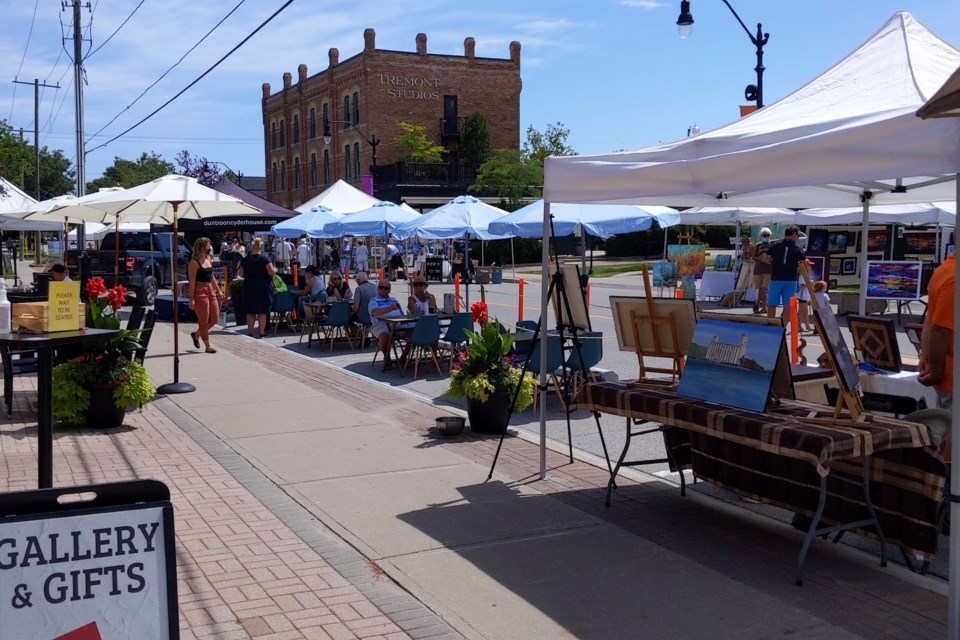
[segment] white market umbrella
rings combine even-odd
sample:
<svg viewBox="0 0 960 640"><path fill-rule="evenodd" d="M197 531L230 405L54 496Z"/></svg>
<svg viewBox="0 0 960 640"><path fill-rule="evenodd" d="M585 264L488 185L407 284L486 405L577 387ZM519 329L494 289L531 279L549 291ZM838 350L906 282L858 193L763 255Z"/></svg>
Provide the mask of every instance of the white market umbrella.
<svg viewBox="0 0 960 640"><path fill-rule="evenodd" d="M238 199L202 185L194 178L178 175L168 175L129 189L96 193L79 199L76 203L54 209L38 216L59 216L90 221L119 224L121 217L126 222L136 222L171 225L173 233L172 272L175 281L177 276L177 221L182 218L199 219L242 214L251 215L260 214L261 210L246 204ZM174 382L159 386L157 390L163 394L192 392L196 389L192 384L179 382L179 338L176 287L174 282L173 311L174 335Z"/></svg>
<svg viewBox="0 0 960 640"><path fill-rule="evenodd" d="M402 225L417 219L419 215L391 202L384 201L358 212L347 215L340 219L324 225L324 233L331 234L335 237L345 235L386 237Z"/></svg>
<svg viewBox="0 0 960 640"><path fill-rule="evenodd" d="M308 211L271 226L271 233L276 236L286 238L296 238L306 235L315 238L329 236L314 235L323 232L323 226L329 222L333 222L343 217L342 213L337 212L326 206L321 205L312 208Z"/></svg>

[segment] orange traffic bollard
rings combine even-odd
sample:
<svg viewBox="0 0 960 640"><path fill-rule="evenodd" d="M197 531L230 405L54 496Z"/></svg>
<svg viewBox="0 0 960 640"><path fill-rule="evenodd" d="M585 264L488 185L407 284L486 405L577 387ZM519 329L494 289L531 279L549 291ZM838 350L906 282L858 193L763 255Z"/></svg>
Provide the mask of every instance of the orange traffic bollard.
<svg viewBox="0 0 960 640"><path fill-rule="evenodd" d="M454 273L454 284L455 306L455 312L458 313L460 312L460 277L459 273Z"/></svg>
<svg viewBox="0 0 960 640"><path fill-rule="evenodd" d="M379 267L378 272L378 281L382 281L384 278L384 274L383 267Z"/></svg>
<svg viewBox="0 0 960 640"><path fill-rule="evenodd" d="M349 267L344 266L343 269L344 282L348 284L350 279L349 274L350 276Z"/></svg>
<svg viewBox="0 0 960 640"><path fill-rule="evenodd" d="M591 289L589 284L587 284L585 295L585 300L588 311L589 310L590 302L590 295Z"/></svg>
<svg viewBox="0 0 960 640"><path fill-rule="evenodd" d="M523 321L524 303L524 281L521 277L518 281L518 321Z"/></svg>
<svg viewBox="0 0 960 640"><path fill-rule="evenodd" d="M789 314L791 342L790 340L791 350L791 363L799 363L799 358L798 352L799 344L798 301L795 296L790 298L790 309Z"/></svg>
<svg viewBox="0 0 960 640"><path fill-rule="evenodd" d="M678 299L682 299L684 296L683 291L680 287L675 290L675 298Z"/></svg>
<svg viewBox="0 0 960 640"><path fill-rule="evenodd" d="M293 283L295 286L299 286L299 264L294 264L292 268L293 274Z"/></svg>

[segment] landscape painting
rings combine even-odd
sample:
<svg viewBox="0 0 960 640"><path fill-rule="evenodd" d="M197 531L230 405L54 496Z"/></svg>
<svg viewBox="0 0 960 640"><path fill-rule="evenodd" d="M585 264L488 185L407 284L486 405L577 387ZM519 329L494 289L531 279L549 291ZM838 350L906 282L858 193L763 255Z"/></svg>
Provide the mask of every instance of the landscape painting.
<svg viewBox="0 0 960 640"><path fill-rule="evenodd" d="M920 288L921 284L922 262L916 261L872 261L867 263L867 299L885 299L914 300L919 299L921 292Z"/></svg>
<svg viewBox="0 0 960 640"><path fill-rule="evenodd" d="M868 230L868 238L867 247L868 251L887 251L888 233L886 230Z"/></svg>
<svg viewBox="0 0 960 640"><path fill-rule="evenodd" d="M677 390L678 394L711 402L758 412L765 411L784 338L784 327L757 325L703 318L697 323Z"/></svg>
<svg viewBox="0 0 960 640"><path fill-rule="evenodd" d="M692 276L697 279L701 279L705 269L705 245L669 245L667 255L669 260L677 265L678 275L682 278L686 276Z"/></svg>
<svg viewBox="0 0 960 640"><path fill-rule="evenodd" d="M936 242L937 236L936 232L909 232L904 235L905 245L905 253L915 255L932 255L936 253Z"/></svg>

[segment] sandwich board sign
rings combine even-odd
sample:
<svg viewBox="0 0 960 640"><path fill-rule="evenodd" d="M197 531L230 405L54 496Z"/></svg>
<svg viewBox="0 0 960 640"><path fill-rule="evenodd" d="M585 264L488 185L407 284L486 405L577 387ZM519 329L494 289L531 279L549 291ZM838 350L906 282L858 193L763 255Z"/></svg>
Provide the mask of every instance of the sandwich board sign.
<svg viewBox="0 0 960 640"><path fill-rule="evenodd" d="M122 638L145 640L175 640L179 638L173 517L168 488L160 481L146 480L0 494L0 636L25 640L104 640Z"/></svg>

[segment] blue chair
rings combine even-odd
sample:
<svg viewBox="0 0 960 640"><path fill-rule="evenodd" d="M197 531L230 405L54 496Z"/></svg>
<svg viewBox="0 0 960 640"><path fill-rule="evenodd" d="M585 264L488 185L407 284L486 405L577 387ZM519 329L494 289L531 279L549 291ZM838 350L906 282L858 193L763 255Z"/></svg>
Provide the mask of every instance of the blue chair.
<svg viewBox="0 0 960 640"><path fill-rule="evenodd" d="M440 347L449 353L449 367L452 368L453 357L464 348L468 341L467 330L474 331L474 325L471 313L467 312L463 312L453 316L447 329L440 342Z"/></svg>
<svg viewBox="0 0 960 640"><path fill-rule="evenodd" d="M533 345L532 341L522 341L518 342L514 342L511 348L513 354L520 360L525 360L529 355L533 349ZM538 322L530 320L521 320L516 323L517 334L526 333L532 334L536 331Z"/></svg>
<svg viewBox="0 0 960 640"><path fill-rule="evenodd" d="M580 344L580 356L575 346L567 358L566 367L570 370L571 390L571 397L575 398L588 377L592 381L596 381L596 375L590 370L601 361L603 354L602 342L603 332L590 331L577 333Z"/></svg>
<svg viewBox="0 0 960 640"><path fill-rule="evenodd" d="M369 312L369 307L361 305L361 307L358 312L356 322L360 328L360 332L359 336L360 340L360 348L364 350L368 336L373 337L370 332L372 324L372 319Z"/></svg>
<svg viewBox="0 0 960 640"><path fill-rule="evenodd" d="M545 371L550 377L558 397L564 406L562 389L556 375L556 371L564 365L564 359L561 336L557 335L547 335L547 363ZM542 333L541 338L534 346L528 358L528 371L536 376L540 375L541 371L540 366L542 338ZM534 395L533 412L536 416L539 393Z"/></svg>
<svg viewBox="0 0 960 640"><path fill-rule="evenodd" d="M406 351L407 357L401 360L401 376L412 360L414 364L414 380L417 376L419 363L422 359L431 358L439 373L443 374L438 359L438 343L440 338L439 315L426 315L418 318L407 341Z"/></svg>
<svg viewBox="0 0 960 640"><path fill-rule="evenodd" d="M286 321L289 327L293 325L293 312L296 306L294 298L288 290L283 292L279 292L274 295L273 303L271 309L271 321L274 326L274 335L276 335L280 323Z"/></svg>
<svg viewBox="0 0 960 640"><path fill-rule="evenodd" d="M320 323L320 327L323 328L325 337L329 339L331 352L333 349L334 340L338 337L345 339L353 350L354 348L352 339L347 330L352 321L352 306L350 301L344 300L332 303L328 315L324 321Z"/></svg>

